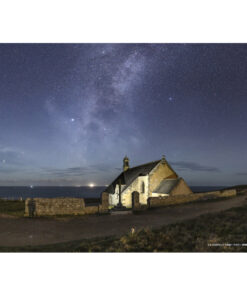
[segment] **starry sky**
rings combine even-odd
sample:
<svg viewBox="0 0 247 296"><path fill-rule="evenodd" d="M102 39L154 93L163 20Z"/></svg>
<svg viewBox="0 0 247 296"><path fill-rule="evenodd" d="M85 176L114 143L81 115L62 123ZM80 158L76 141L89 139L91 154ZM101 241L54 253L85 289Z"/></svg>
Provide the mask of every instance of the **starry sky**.
<svg viewBox="0 0 247 296"><path fill-rule="evenodd" d="M159 159L164 155L172 166L190 185L227 186L247 183L247 44L0 44L0 185L86 185L90 183L97 185L108 185L122 170L122 159L126 154L130 159L130 166L132 166Z"/></svg>

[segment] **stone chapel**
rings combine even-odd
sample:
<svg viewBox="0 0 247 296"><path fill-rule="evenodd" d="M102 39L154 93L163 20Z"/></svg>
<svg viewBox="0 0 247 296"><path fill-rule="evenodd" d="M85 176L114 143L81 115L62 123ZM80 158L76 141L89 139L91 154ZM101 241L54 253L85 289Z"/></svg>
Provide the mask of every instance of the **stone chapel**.
<svg viewBox="0 0 247 296"><path fill-rule="evenodd" d="M139 192L139 197L140 203L146 205L149 197L161 197L165 198L168 196L183 195L192 194L191 190L184 180L174 171L167 161L164 156L159 160L136 166L131 168L129 164L129 160L126 155L123 160L123 170L119 176L106 188L105 192L109 192L109 205L114 206L118 205L120 200L122 205L128 208L132 208L132 193L135 191Z"/></svg>

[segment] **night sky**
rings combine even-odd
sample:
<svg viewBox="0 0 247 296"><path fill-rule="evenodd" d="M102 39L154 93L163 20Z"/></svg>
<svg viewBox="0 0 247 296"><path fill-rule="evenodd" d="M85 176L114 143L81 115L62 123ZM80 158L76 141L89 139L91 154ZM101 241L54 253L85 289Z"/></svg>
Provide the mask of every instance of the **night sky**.
<svg viewBox="0 0 247 296"><path fill-rule="evenodd" d="M247 45L227 44L0 44L0 185L86 185L90 183L97 185L107 185L119 174L122 167L122 159L126 154L130 159L130 166L136 165L159 159L164 155L175 170L191 185L231 185L247 183Z"/></svg>

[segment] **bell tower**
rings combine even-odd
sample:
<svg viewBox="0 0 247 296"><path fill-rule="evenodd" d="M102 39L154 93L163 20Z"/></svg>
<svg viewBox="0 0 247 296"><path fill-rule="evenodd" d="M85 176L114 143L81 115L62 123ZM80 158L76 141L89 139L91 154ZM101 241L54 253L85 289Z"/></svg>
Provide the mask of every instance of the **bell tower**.
<svg viewBox="0 0 247 296"><path fill-rule="evenodd" d="M126 155L123 160L123 171L125 171L129 169L129 159Z"/></svg>
<svg viewBox="0 0 247 296"><path fill-rule="evenodd" d="M161 163L162 162L164 164L166 164L166 160L165 155L162 155Z"/></svg>

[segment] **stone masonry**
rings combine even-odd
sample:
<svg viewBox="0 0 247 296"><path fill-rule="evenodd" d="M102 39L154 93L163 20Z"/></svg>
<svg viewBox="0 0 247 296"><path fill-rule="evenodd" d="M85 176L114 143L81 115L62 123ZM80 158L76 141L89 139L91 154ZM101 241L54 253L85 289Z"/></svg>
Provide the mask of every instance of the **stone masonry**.
<svg viewBox="0 0 247 296"><path fill-rule="evenodd" d="M26 199L25 204L25 216L42 216L65 215L78 215L93 214L104 213L108 212L108 193L103 192L101 196L101 203L95 206L85 206L85 202L83 198L73 198L69 197L53 198L30 198Z"/></svg>

